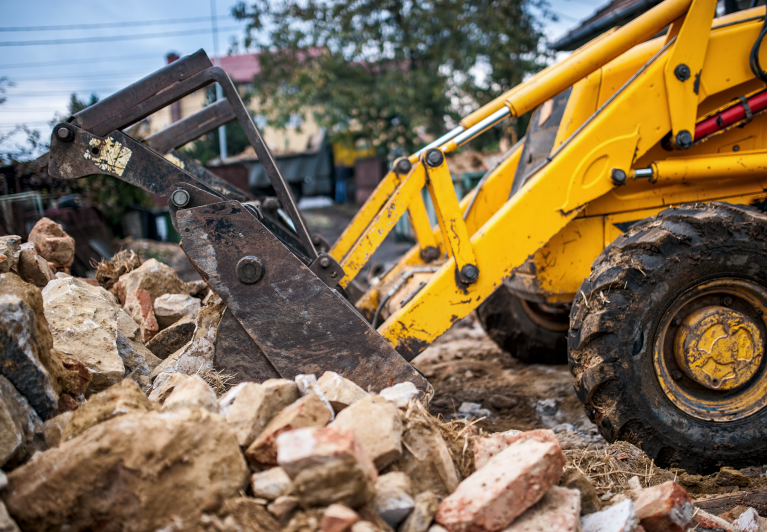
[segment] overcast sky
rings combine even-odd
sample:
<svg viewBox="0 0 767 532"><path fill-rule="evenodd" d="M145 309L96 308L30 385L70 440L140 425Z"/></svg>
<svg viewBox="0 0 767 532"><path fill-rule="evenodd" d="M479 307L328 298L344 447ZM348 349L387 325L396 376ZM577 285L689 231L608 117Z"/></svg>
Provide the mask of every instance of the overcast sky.
<svg viewBox="0 0 767 532"><path fill-rule="evenodd" d="M7 132L18 124L26 124L41 131L46 138L50 133L48 123L56 113L65 114L70 95L75 91L82 100L92 93L103 98L163 66L168 52L186 55L203 47L212 58L214 49L210 0L120 0L113 2L89 0L0 0L0 77L6 77L16 84L6 93L7 101L0 108L0 133ZM550 0L552 10L559 15L559 22L548 22L546 30L549 40L558 37L587 17L608 0ZM241 42L245 24L232 19L230 12L236 0L216 0L217 23L219 28L218 54L227 54L232 38Z"/></svg>

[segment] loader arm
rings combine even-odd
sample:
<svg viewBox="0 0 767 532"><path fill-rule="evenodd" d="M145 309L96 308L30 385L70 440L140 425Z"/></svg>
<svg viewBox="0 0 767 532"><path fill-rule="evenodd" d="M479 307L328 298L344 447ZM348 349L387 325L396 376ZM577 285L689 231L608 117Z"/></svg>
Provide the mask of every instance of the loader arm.
<svg viewBox="0 0 767 532"><path fill-rule="evenodd" d="M200 51L166 67L54 127L48 164L50 175L68 180L95 174L109 174L151 193L167 197L173 223L182 236L182 247L199 273L228 306L219 325L215 366L235 374L235 382L282 377L291 379L299 374L334 371L375 392L396 383L410 381L425 394L432 392L429 385L365 320L337 289L344 270L328 255L316 251L287 186L261 136L228 76ZM304 253L292 249L266 226L262 213L253 205L230 199L150 148L120 131L150 114L213 82L219 83L237 119L242 126L293 223Z"/></svg>

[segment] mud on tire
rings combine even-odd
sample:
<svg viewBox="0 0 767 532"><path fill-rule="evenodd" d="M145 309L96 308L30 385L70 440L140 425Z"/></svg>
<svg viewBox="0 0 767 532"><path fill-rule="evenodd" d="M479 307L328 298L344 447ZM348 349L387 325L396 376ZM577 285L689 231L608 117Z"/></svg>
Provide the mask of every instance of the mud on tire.
<svg viewBox="0 0 767 532"><path fill-rule="evenodd" d="M482 326L493 341L502 349L521 361L526 363L553 364L567 364L567 314L546 316L541 317L553 323L547 327L535 322L531 317L534 311L531 307L536 304L526 302L512 293L505 285L501 284L495 292L477 308L477 315ZM560 327L559 323L565 325Z"/></svg>
<svg viewBox="0 0 767 532"><path fill-rule="evenodd" d="M724 464L738 468L767 462L767 407L744 418L730 421L710 421L689 415L673 404L661 387L654 362L655 340L663 315L682 294L709 280L733 278L767 287L767 215L753 208L722 203L698 203L664 210L657 215L637 223L605 249L592 265L592 273L583 283L571 312L571 325L568 339L570 368L575 380L575 388L590 418L608 441L624 440L639 446L662 467L681 467L691 472L710 472ZM763 359L760 371L764 374L766 365Z"/></svg>

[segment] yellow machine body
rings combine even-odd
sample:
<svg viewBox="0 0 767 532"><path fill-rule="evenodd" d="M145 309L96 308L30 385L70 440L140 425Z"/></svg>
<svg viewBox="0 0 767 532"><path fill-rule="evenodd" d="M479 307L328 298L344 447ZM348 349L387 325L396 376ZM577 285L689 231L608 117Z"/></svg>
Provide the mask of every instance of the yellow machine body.
<svg viewBox="0 0 767 532"><path fill-rule="evenodd" d="M572 303L595 258L629 225L669 207L690 202L723 201L747 205L767 198L767 150L764 114L681 149L663 140L694 131L697 123L765 89L765 83L756 78L749 66L749 53L762 27L765 10L762 6L714 20L716 0L667 0L625 26L609 32L467 117L456 135L394 166L330 252L347 273L341 284L347 286L406 212L418 243L356 305L368 318L381 311L378 332L406 358L412 358L454 323L479 306L504 281L548 304ZM444 156L500 120L539 109L532 119L545 122L551 98L570 90L551 152L512 195L512 190L525 143L521 144L472 192L459 203ZM431 227L420 192L426 187L436 210L438 225ZM674 70L682 63L689 68L690 78L682 81ZM767 64L767 49L758 55ZM390 302L384 309L379 308L385 297ZM665 36L652 39L668 26Z"/></svg>

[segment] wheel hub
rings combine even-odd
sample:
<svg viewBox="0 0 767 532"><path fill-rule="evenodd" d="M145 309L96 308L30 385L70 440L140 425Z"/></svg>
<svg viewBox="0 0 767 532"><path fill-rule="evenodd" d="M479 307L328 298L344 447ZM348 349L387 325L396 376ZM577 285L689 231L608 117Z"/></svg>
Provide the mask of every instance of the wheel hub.
<svg viewBox="0 0 767 532"><path fill-rule="evenodd" d="M758 371L763 357L763 338L758 326L752 319L742 313L723 306L707 306L694 311L685 317L676 334L674 345L674 355L678 365L686 375L699 384L713 390L734 390L746 384Z"/></svg>

